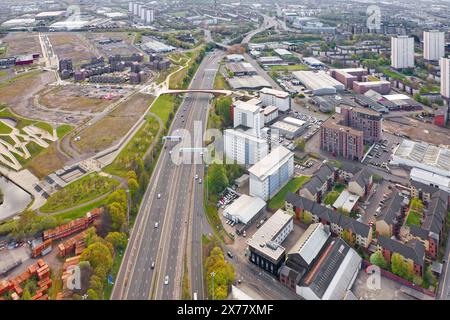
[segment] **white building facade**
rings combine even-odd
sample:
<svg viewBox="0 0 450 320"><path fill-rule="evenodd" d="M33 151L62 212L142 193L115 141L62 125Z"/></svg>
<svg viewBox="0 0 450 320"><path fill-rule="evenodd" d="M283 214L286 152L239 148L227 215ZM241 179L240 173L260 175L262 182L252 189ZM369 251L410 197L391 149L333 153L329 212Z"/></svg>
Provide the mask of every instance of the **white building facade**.
<svg viewBox="0 0 450 320"><path fill-rule="evenodd" d="M269 147L266 139L260 138L241 130L229 129L224 130L224 148L226 157L230 160L243 165L253 165L265 157L268 153Z"/></svg>
<svg viewBox="0 0 450 320"><path fill-rule="evenodd" d="M445 53L445 36L444 32L441 32L437 30L432 30L428 31L424 31L423 35L424 47L424 59L431 61L439 61L440 58L444 57Z"/></svg>
<svg viewBox="0 0 450 320"><path fill-rule="evenodd" d="M448 100L450 99L450 59L448 58L441 58L440 62L441 74L441 95Z"/></svg>
<svg viewBox="0 0 450 320"><path fill-rule="evenodd" d="M277 107L279 111L285 112L290 110L291 108L291 98L288 92L267 88L263 88L260 92L260 97L263 106L273 106Z"/></svg>
<svg viewBox="0 0 450 320"><path fill-rule="evenodd" d="M410 68L414 67L414 38L406 36L395 36L391 38L391 67L396 68L394 69Z"/></svg>
<svg viewBox="0 0 450 320"><path fill-rule="evenodd" d="M283 146L279 146L249 169L250 176L249 193L252 196L257 196L266 201L273 197L276 193L290 181L294 173L294 154Z"/></svg>

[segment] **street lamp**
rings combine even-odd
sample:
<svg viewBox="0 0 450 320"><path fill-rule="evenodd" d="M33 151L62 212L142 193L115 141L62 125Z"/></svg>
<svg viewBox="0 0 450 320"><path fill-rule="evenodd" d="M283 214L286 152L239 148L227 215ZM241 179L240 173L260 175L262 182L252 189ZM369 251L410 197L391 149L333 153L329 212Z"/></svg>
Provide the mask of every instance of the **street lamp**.
<svg viewBox="0 0 450 320"><path fill-rule="evenodd" d="M210 274L212 278L212 300L214 300L214 278L216 274L215 272L211 272Z"/></svg>

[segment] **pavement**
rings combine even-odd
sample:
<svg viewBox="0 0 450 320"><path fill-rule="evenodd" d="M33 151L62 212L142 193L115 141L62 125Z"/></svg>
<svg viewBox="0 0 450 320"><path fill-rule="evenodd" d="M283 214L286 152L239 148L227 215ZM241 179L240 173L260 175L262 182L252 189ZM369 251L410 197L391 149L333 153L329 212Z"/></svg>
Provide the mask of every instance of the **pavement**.
<svg viewBox="0 0 450 320"><path fill-rule="evenodd" d="M190 284L193 292L197 292L198 299L204 299L201 253L201 234L209 231L203 211L203 185L194 178L196 174L203 179L204 170L202 164L188 164L176 165L171 159L170 151L173 146L174 142L167 142L163 150L143 199L140 211L131 234L126 252L111 296L113 300L124 299L145 300L149 299L168 300L181 298L181 287L185 257L189 256L188 269L191 278ZM204 127L211 95L202 93L193 93L186 95L174 119L170 135L176 135L175 131L184 127L190 133L194 132L194 121L201 121L200 125ZM216 52L204 58L189 88L212 88L217 70L220 54ZM202 135L194 136L194 146L202 146ZM155 269L151 268L151 263L155 261ZM169 281L165 284L166 275Z"/></svg>

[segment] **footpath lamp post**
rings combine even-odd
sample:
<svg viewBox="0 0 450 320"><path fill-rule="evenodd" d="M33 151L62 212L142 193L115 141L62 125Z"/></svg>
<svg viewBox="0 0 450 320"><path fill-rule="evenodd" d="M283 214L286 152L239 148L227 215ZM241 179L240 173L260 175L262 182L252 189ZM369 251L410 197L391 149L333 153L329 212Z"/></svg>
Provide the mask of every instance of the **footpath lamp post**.
<svg viewBox="0 0 450 320"><path fill-rule="evenodd" d="M216 274L215 272L211 272L210 274L212 278L212 300L214 300L214 278Z"/></svg>

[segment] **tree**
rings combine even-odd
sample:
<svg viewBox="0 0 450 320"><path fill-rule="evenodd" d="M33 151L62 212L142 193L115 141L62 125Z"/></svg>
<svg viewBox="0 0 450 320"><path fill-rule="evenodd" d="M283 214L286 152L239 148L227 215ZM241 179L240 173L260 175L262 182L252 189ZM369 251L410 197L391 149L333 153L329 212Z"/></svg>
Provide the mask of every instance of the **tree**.
<svg viewBox="0 0 450 320"><path fill-rule="evenodd" d="M27 288L25 289L24 289L22 297L22 300L31 300L32 296L31 298L31 294L30 292Z"/></svg>
<svg viewBox="0 0 450 320"><path fill-rule="evenodd" d="M228 185L229 183L224 166L217 164L213 164L209 167L208 178L208 183L209 191L213 194L218 194L224 190Z"/></svg>
<svg viewBox="0 0 450 320"><path fill-rule="evenodd" d="M353 235L350 230L345 229L342 234L342 238L351 246L355 245L354 244L354 239Z"/></svg>
<svg viewBox="0 0 450 320"><path fill-rule="evenodd" d="M112 255L110 249L104 244L100 242L95 242L87 247L81 254L80 261L88 261L93 269L95 274L102 278L106 278L107 272L111 269L113 261Z"/></svg>
<svg viewBox="0 0 450 320"><path fill-rule="evenodd" d="M126 216L125 211L122 205L118 202L114 202L108 206L108 212L111 218L112 222L112 228L115 230L120 230L124 224L126 220Z"/></svg>
<svg viewBox="0 0 450 320"><path fill-rule="evenodd" d="M302 138L300 138L296 143L296 149L302 152L305 150L305 144L306 144L304 139Z"/></svg>
<svg viewBox="0 0 450 320"><path fill-rule="evenodd" d="M303 216L302 214L303 222L306 224L310 224L312 221L312 216L309 212L303 211Z"/></svg>
<svg viewBox="0 0 450 320"><path fill-rule="evenodd" d="M405 259L401 255L397 253L393 253L391 259L391 269L393 273L401 277L410 281L414 279L414 274L413 263L409 261L405 261Z"/></svg>
<svg viewBox="0 0 450 320"><path fill-rule="evenodd" d="M88 299L91 300L100 300L98 293L94 290L92 289L88 289L87 291Z"/></svg>
<svg viewBox="0 0 450 320"><path fill-rule="evenodd" d="M127 244L127 236L125 233L117 232L111 232L106 236L105 240L111 243L114 247L114 248L122 250L125 249L125 248Z"/></svg>
<svg viewBox="0 0 450 320"><path fill-rule="evenodd" d="M231 125L231 114L230 109L232 104L232 100L231 97L219 97L216 101L215 110L217 115L221 117L223 121L223 125L226 127Z"/></svg>
<svg viewBox="0 0 450 320"><path fill-rule="evenodd" d="M388 264L381 251L379 249L370 256L370 263L375 265L381 268L386 269L387 269L388 265Z"/></svg>

